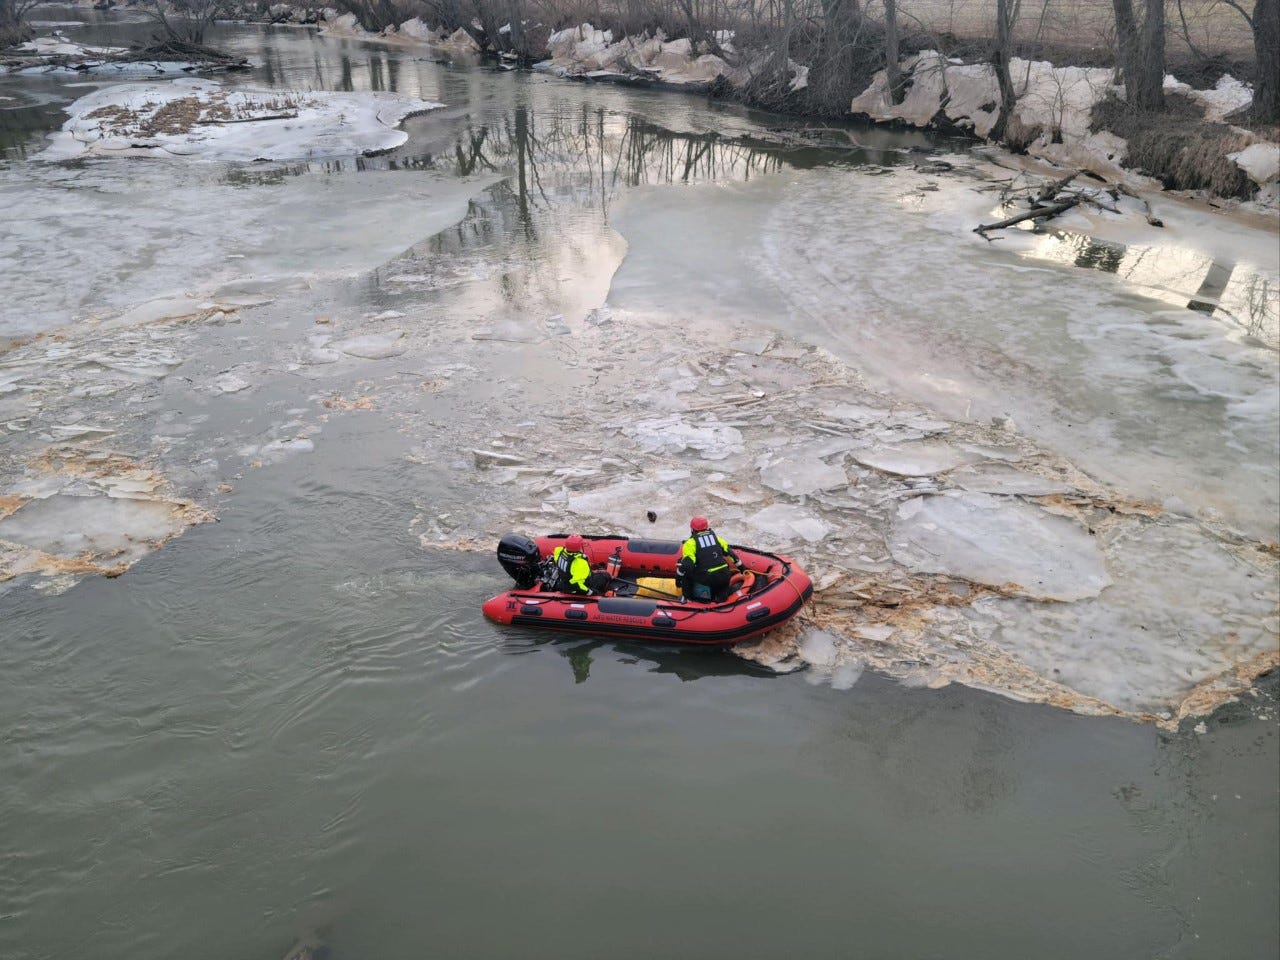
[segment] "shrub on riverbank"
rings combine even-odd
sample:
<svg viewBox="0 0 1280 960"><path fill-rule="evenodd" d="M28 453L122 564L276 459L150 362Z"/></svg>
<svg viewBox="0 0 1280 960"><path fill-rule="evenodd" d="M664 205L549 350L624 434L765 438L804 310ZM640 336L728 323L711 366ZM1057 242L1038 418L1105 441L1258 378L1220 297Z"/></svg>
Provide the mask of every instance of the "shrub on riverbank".
<svg viewBox="0 0 1280 960"><path fill-rule="evenodd" d="M36 0L0 0L0 50L22 43L33 38L33 33L26 22L26 14L35 4Z"/></svg>
<svg viewBox="0 0 1280 960"><path fill-rule="evenodd" d="M1166 97L1166 111L1157 113L1133 107L1115 97L1109 97L1094 108L1091 120L1091 129L1111 131L1128 142L1127 165L1160 180L1167 189L1205 189L1219 196L1248 199L1257 188L1229 155L1243 150L1259 138L1230 124L1205 121L1200 107L1186 97L1174 94Z"/></svg>

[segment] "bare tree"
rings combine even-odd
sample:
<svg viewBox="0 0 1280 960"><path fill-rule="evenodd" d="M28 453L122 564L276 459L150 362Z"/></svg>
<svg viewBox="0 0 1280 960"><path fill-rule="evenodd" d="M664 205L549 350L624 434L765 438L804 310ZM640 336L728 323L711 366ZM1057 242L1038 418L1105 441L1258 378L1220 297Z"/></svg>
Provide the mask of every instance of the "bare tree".
<svg viewBox="0 0 1280 960"><path fill-rule="evenodd" d="M1122 70L1127 101L1131 106L1157 111L1164 110L1163 80L1165 72L1165 29L1164 0L1141 0L1143 16L1141 23L1136 19L1132 0L1112 0L1116 28L1117 56Z"/></svg>
<svg viewBox="0 0 1280 960"><path fill-rule="evenodd" d="M216 18L225 14L228 0L145 0L143 5L148 15L163 32L154 39L158 41L199 46L203 45L206 31Z"/></svg>
<svg viewBox="0 0 1280 960"><path fill-rule="evenodd" d="M897 0L884 0L885 14L885 46L886 78L892 103L899 104L903 101L905 92L899 64L900 59L897 14Z"/></svg>
<svg viewBox="0 0 1280 960"><path fill-rule="evenodd" d="M338 7L353 15L364 29L373 32L379 32L387 27L398 24L403 18L392 0L337 0Z"/></svg>
<svg viewBox="0 0 1280 960"><path fill-rule="evenodd" d="M1249 23L1253 34L1256 64L1256 73L1251 117L1256 123L1280 123L1280 79L1280 0L1255 0L1252 16L1237 0L1221 0L1240 13Z"/></svg>
<svg viewBox="0 0 1280 960"><path fill-rule="evenodd" d="M0 49L19 44L31 38L32 32L26 21L26 14L39 0L0 0Z"/></svg>
<svg viewBox="0 0 1280 960"><path fill-rule="evenodd" d="M1000 94L1000 111L990 133L991 140L1000 141L1005 139L1015 105L1016 98L1010 73L1010 62L1013 32L1020 12L1020 0L997 0L996 42L993 50L992 61Z"/></svg>

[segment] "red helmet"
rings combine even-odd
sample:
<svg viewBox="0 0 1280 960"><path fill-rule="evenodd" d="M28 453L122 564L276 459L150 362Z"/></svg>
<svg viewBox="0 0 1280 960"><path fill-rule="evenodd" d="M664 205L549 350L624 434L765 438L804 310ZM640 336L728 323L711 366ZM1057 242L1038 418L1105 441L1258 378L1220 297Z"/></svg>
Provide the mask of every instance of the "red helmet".
<svg viewBox="0 0 1280 960"><path fill-rule="evenodd" d="M579 553L583 552L585 545L583 537L575 534L568 537L565 542L565 547L569 552Z"/></svg>
<svg viewBox="0 0 1280 960"><path fill-rule="evenodd" d="M692 532L700 532L709 529L709 524L707 518L700 516L694 516L690 522L690 528Z"/></svg>

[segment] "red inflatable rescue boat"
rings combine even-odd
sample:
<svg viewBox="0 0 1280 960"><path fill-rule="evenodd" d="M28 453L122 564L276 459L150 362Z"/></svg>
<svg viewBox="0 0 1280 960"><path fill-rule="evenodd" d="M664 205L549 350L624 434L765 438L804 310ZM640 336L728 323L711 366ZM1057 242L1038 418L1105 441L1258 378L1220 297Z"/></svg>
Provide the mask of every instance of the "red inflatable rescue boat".
<svg viewBox="0 0 1280 960"><path fill-rule="evenodd" d="M743 565L743 574L734 578L729 595L719 602L682 599L674 581L682 544L676 541L630 539L625 537L586 537L585 555L595 570L606 570L607 588L602 595L574 595L547 590L543 582L544 569L555 548L563 545L568 535L558 534L533 539L509 533L498 545L498 560L515 581L516 587L485 602L482 612L497 623L595 635L695 645L727 646L772 630L793 618L813 593L812 581L793 559L735 545L733 549Z"/></svg>

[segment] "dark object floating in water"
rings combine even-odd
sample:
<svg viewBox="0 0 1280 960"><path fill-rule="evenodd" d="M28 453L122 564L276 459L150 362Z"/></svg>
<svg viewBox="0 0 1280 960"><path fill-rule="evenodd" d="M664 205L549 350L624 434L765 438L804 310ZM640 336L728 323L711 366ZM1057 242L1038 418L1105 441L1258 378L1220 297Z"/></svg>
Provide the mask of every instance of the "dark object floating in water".
<svg viewBox="0 0 1280 960"><path fill-rule="evenodd" d="M657 519L657 515L655 511L650 510L645 513L647 518L650 523L656 523Z"/></svg>
<svg viewBox="0 0 1280 960"><path fill-rule="evenodd" d="M560 593L546 589L541 580L543 565L568 536L560 533L534 539L510 533L498 544L498 560L516 583L515 588L488 600L483 606L484 615L498 623L584 634L708 646L728 646L773 630L792 619L814 592L810 577L790 558L734 545L746 573L736 577L725 600L705 602L682 599L673 582L682 544L677 541L643 540L620 537L586 537L585 555L594 568L607 564L608 591L602 597Z"/></svg>

